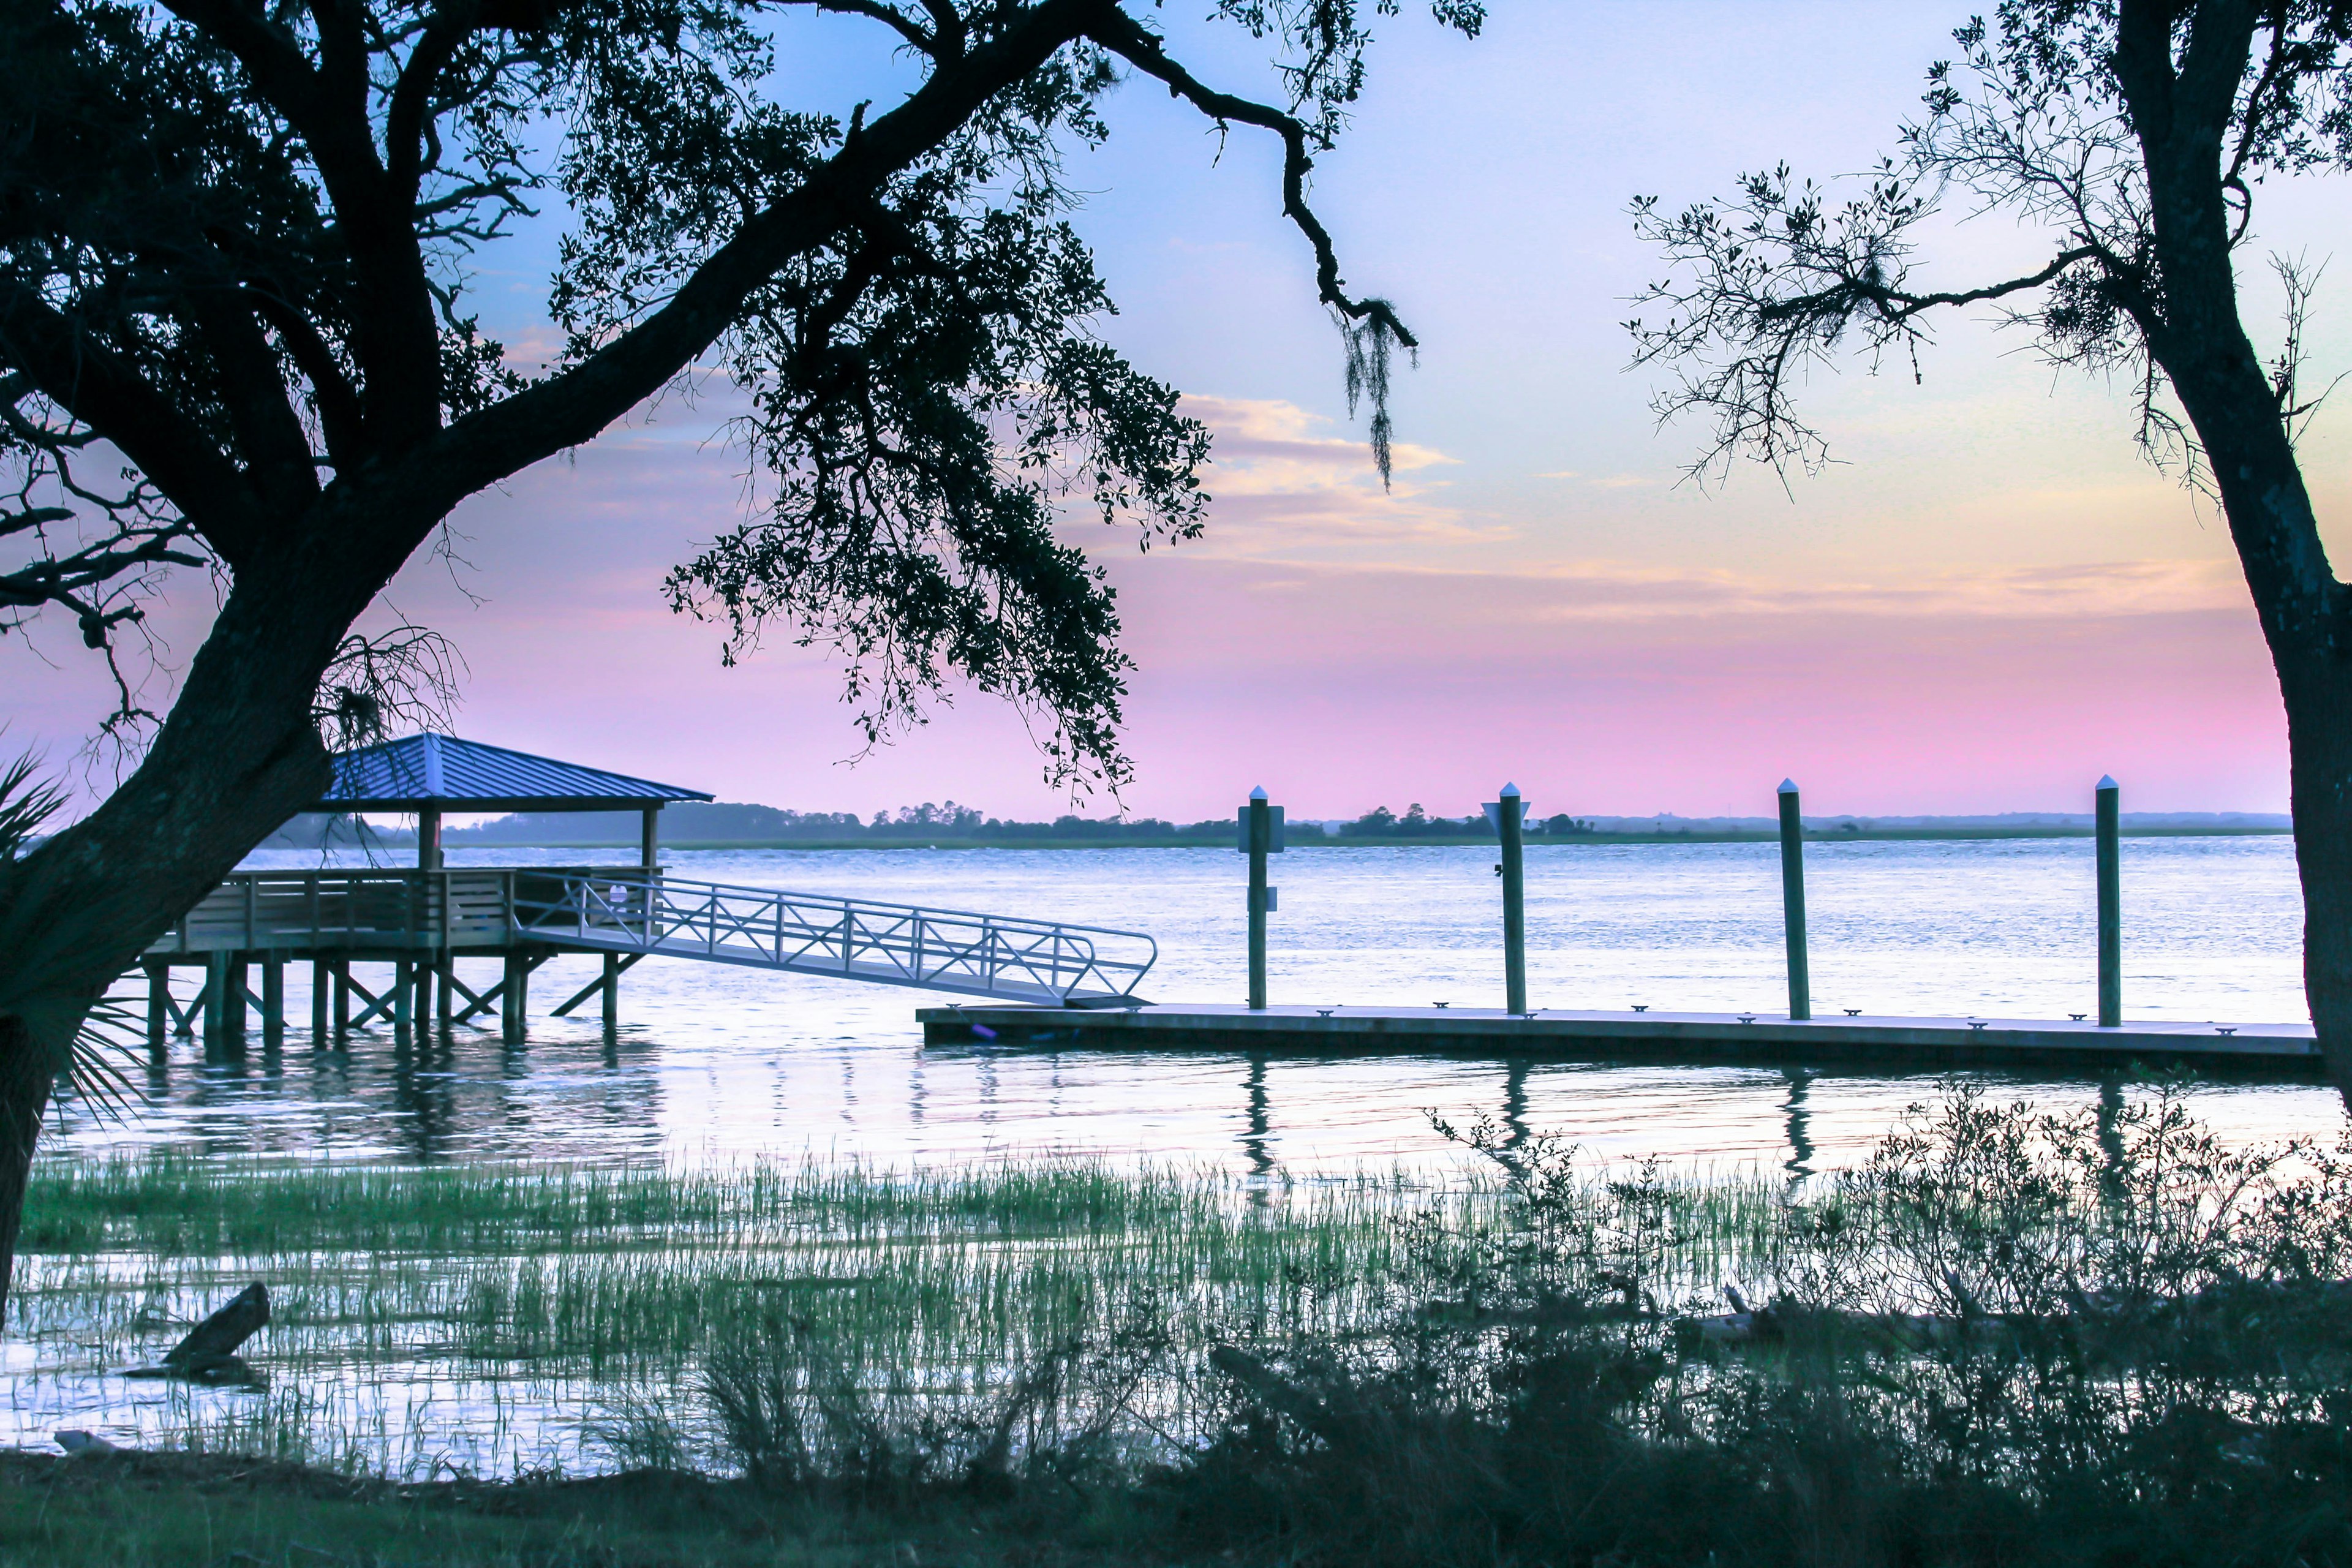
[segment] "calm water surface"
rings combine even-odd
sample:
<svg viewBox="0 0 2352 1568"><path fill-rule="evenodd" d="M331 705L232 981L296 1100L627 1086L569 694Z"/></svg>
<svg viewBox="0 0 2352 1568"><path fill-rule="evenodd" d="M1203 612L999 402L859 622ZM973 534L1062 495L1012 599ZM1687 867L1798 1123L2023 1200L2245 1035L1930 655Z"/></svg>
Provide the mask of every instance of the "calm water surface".
<svg viewBox="0 0 2352 1568"><path fill-rule="evenodd" d="M211 1062L185 1041L144 1076L148 1101L123 1123L65 1106L52 1149L168 1143L207 1152L298 1152L401 1160L832 1154L900 1165L1012 1153L1073 1152L1296 1173L1447 1159L1426 1114L1492 1115L1571 1137L1595 1154L1824 1168L1849 1162L1932 1084L1916 1077L1720 1067L1621 1067L1444 1057L1291 1058L1223 1052L1121 1053L922 1047L911 1013L939 999L923 993L675 961L645 963L625 980L621 1025L535 1016L528 1045L503 1047L492 1025L404 1049L380 1026L323 1052L298 1027L281 1049ZM2054 1018L2095 1007L2093 862L2088 840L1826 844L1808 848L1814 1001L1819 1009ZM1777 1010L1784 1002L1774 845L1536 847L1528 851L1529 998L1539 1007ZM1157 937L1162 957L1142 991L1157 1002L1242 1000L1244 862L1229 850L1160 849L684 852L667 858L676 876L1137 929ZM1271 990L1276 1002L1500 1005L1499 899L1491 847L1297 849L1276 859ZM2126 1016L2158 1019L2300 1020L2300 906L2287 839L2133 839L2124 844ZM2227 1086L2198 1089L2199 1112L2234 1138L2334 1134L2344 1116L2333 1093L2309 1086ZM583 958L555 961L533 984L534 1005L550 1007L593 974ZM2077 1104L2097 1094L2092 1079L2016 1079L2021 1093ZM579 862L580 851L508 851L453 863ZM289 1016L307 1020L307 965L289 970ZM315 867L315 853L257 856L255 868Z"/></svg>

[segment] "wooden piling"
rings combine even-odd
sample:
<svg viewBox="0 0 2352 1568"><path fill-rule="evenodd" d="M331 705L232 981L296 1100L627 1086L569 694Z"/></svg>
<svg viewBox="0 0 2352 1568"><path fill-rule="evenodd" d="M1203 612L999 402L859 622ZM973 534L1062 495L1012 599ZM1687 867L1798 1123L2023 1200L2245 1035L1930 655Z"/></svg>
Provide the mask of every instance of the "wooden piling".
<svg viewBox="0 0 2352 1568"><path fill-rule="evenodd" d="M263 955L263 984L261 1003L263 1034L266 1041L273 1044L282 1040L285 1026L284 975L286 964L283 952L272 950Z"/></svg>
<svg viewBox="0 0 2352 1568"><path fill-rule="evenodd" d="M146 1030L150 1053L161 1057L166 1049L168 1026L171 1021L170 973L168 963L157 960L147 960L142 963L147 981Z"/></svg>
<svg viewBox="0 0 2352 1568"><path fill-rule="evenodd" d="M338 960L334 965L333 1001L335 1039L340 1042L348 1036L351 1025L351 988L347 960Z"/></svg>
<svg viewBox="0 0 2352 1568"><path fill-rule="evenodd" d="M1248 1007L1262 1010L1267 1006L1266 957L1268 868L1267 859L1271 846L1271 812L1265 790L1259 786L1250 794L1247 816L1249 868L1248 909Z"/></svg>
<svg viewBox="0 0 2352 1568"><path fill-rule="evenodd" d="M2103 1027L2120 1027L2122 1021L2119 834L2119 787L2111 776L2103 776L2095 791L2098 932L2098 1025Z"/></svg>
<svg viewBox="0 0 2352 1568"><path fill-rule="evenodd" d="M333 986L331 964L324 959L313 959L311 965L310 1001L311 1021L310 1027L314 1046L323 1043L328 1037L330 1019L330 1000Z"/></svg>
<svg viewBox="0 0 2352 1568"><path fill-rule="evenodd" d="M248 1030L248 1003L250 982L249 954L240 952L232 953L226 971L223 1037L225 1042L241 1047Z"/></svg>
<svg viewBox="0 0 2352 1568"><path fill-rule="evenodd" d="M392 1011L395 1039L404 1042L409 1038L412 1023L412 1005L415 965L409 961L403 959L394 961L392 983Z"/></svg>
<svg viewBox="0 0 2352 1568"><path fill-rule="evenodd" d="M227 998L232 971L232 952L221 951L206 954L203 1013L204 1043L208 1049L217 1047L225 1040L227 1029Z"/></svg>
<svg viewBox="0 0 2352 1568"><path fill-rule="evenodd" d="M527 961L520 953L509 952L504 957L503 981L500 992L501 1037L507 1043L517 1043L524 1038L526 1000L524 993L528 972Z"/></svg>
<svg viewBox="0 0 2352 1568"><path fill-rule="evenodd" d="M1526 978L1523 855L1524 801L1516 784L1506 784L1499 797L1496 826L1501 845L1499 868L1502 882L1507 998L1505 1010L1513 1015L1524 1015L1528 1012Z"/></svg>
<svg viewBox="0 0 2352 1568"><path fill-rule="evenodd" d="M608 1028L616 1027L618 1019L617 994L621 972L621 955L607 952L603 957L604 985L602 998L604 1025Z"/></svg>
<svg viewBox="0 0 2352 1568"><path fill-rule="evenodd" d="M1789 1005L1788 1016L1794 1022L1811 1019L1806 923L1802 834L1800 793L1792 780L1784 780L1778 791Z"/></svg>

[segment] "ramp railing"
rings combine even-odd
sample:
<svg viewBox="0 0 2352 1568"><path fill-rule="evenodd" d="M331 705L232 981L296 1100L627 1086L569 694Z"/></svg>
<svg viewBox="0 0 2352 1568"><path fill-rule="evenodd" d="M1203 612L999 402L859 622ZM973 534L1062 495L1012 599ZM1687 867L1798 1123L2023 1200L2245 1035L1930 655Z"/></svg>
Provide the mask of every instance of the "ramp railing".
<svg viewBox="0 0 2352 1568"><path fill-rule="evenodd" d="M583 871L517 875L513 883L512 919L519 934L567 946L688 958L992 997L1063 1005L1113 1005L1129 999L1158 957L1155 942L1144 933L772 889L684 880L667 876Z"/></svg>

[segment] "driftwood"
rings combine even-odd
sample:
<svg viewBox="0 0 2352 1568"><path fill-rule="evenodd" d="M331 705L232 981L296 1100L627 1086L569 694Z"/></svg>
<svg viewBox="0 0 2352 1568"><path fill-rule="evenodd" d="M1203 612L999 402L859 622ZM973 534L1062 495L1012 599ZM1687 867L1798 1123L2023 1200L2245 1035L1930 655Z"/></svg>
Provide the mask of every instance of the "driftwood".
<svg viewBox="0 0 2352 1568"><path fill-rule="evenodd" d="M166 1354L161 1366L153 1374L201 1377L236 1366L236 1351L270 1320L269 1296L264 1284L257 1281L201 1322Z"/></svg>

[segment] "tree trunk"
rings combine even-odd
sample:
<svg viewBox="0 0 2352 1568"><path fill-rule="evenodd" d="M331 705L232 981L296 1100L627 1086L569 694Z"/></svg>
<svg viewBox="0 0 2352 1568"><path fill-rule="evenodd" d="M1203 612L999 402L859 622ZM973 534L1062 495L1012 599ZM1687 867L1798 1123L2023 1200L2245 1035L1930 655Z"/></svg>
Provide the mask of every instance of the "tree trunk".
<svg viewBox="0 0 2352 1568"><path fill-rule="evenodd" d="M320 680L347 629L374 595L373 563L355 567L319 551L296 551L242 573L142 764L94 811L22 859L0 866L0 1321L30 1158L54 1083L91 1007L155 939L207 893L255 845L324 793L332 773L311 713Z"/></svg>
<svg viewBox="0 0 2352 1568"><path fill-rule="evenodd" d="M31 1160L54 1077L54 1066L34 1042L24 1020L0 1016L0 1329L5 1329L16 1242L20 1226Z"/></svg>
<svg viewBox="0 0 2352 1568"><path fill-rule="evenodd" d="M2352 666L2328 649L2314 649L2296 661L2279 660L2281 685L2288 717L2294 840L2305 910L2305 978L2307 1000L2328 1073L2352 1106Z"/></svg>

